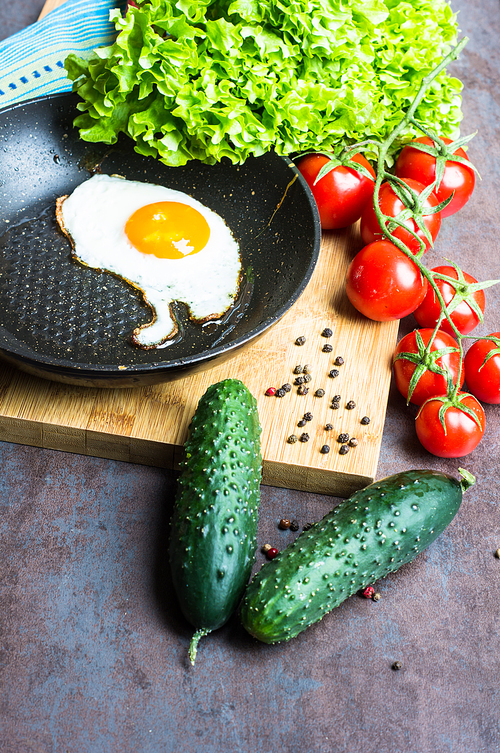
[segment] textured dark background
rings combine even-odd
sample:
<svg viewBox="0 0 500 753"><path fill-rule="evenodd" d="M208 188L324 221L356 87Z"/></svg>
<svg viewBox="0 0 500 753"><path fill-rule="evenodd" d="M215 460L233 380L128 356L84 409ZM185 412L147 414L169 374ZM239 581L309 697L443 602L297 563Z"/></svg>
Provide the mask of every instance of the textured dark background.
<svg viewBox="0 0 500 753"><path fill-rule="evenodd" d="M499 476L500 408L486 405L487 431L482 444L466 459L443 461L424 452L412 429L415 412L392 388L379 467L378 477L409 468L434 468L454 473L462 465L478 477L453 523L415 562L377 584L383 598L377 603L355 597L287 645L265 646L248 637L235 619L201 643L196 669L189 668L185 657L192 630L179 615L169 584L160 569L175 488L175 475L163 470L0 443L1 564L0 617L0 752L5 753L168 753L274 751L326 753L492 753L500 750L499 639L500 561L493 554L500 545ZM497 0L454 0L462 33L471 39L452 71L465 83L463 133L478 132L468 151L483 177L471 201L458 215L444 221L435 251L426 257L430 266L448 256L479 279L500 278L499 218L500 6ZM293 534L277 530L277 521L286 514L304 523L319 518L337 502L330 497L263 487L259 542L284 547ZM1 0L0 35L4 37L35 21L43 0ZM500 329L500 290L487 291L487 314L482 334ZM402 334L415 326L412 318L402 324ZM400 672L390 669L396 659L403 663Z"/></svg>

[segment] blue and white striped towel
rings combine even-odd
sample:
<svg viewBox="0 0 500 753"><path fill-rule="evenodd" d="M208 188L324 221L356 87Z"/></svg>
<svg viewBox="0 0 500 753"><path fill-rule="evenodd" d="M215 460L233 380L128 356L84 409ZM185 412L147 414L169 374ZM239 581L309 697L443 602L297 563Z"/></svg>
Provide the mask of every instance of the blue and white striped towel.
<svg viewBox="0 0 500 753"><path fill-rule="evenodd" d="M16 34L0 42L0 108L19 102L51 93L70 91L73 83L67 78L64 66L64 60L71 51L87 58L94 48L112 43L116 36L114 24L109 22L109 11L114 8L124 9L125 0L67 0L64 4L51 12L39 21Z"/></svg>

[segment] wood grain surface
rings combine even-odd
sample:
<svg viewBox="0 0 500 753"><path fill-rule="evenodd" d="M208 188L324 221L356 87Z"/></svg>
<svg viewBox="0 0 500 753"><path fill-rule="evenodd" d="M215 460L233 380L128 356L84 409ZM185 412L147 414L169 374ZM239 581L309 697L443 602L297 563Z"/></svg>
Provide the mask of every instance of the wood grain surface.
<svg viewBox="0 0 500 753"><path fill-rule="evenodd" d="M289 312L264 337L228 362L200 374L159 386L124 389L104 389L70 386L37 378L7 366L0 371L0 439L47 448L162 467L177 468L191 417L201 396L210 384L228 377L240 378L257 398L263 433L264 483L273 486L346 496L375 478L380 449L391 375L391 357L396 341L399 322L374 323L357 314L347 300L344 289L345 273L350 260L361 246L358 226L346 230L324 234L318 265L306 290ZM299 395L296 386L282 398L265 396L265 388L294 382L293 368L297 365L311 364L311 378L308 395ZM342 432L358 439L358 445L341 456L337 439ZM338 355L345 360L336 379L328 376ZM304 432L310 435L307 442L287 443L290 434L299 436ZM45 13L61 4L61 0L48 0L44 8ZM308 411L314 418L301 428L296 425ZM338 409L331 409L331 397L341 395ZM326 326L332 329L333 335L326 340L321 334ZM307 338L303 347L294 344L298 335ZM322 351L326 343L333 345L330 354ZM317 389L325 389L324 397L314 396ZM360 424L363 416L371 418L369 425ZM346 409L348 401L355 401L355 409ZM325 443L331 448L327 454L320 451ZM325 431L326 424L333 424L333 430Z"/></svg>

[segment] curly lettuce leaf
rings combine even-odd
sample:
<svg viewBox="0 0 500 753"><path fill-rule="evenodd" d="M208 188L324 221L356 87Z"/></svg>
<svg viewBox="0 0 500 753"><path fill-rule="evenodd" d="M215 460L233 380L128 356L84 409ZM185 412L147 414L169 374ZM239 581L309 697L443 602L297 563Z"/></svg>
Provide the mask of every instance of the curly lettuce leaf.
<svg viewBox="0 0 500 753"><path fill-rule="evenodd" d="M70 54L64 65L81 99L75 123L83 140L113 144L122 132L133 138L138 153L158 157L164 164L178 166L195 158L211 165L226 158L236 165L251 155L259 156L272 149L282 155L311 150L332 150L367 139L384 140L411 104L425 75L432 71L457 40L456 17L446 0L233 0L139 0L138 9L130 6L124 18L118 10L110 13L118 34L111 46L97 49L87 61ZM416 113L418 121L442 135L457 138L461 116L461 82L443 72L432 84ZM418 131L410 126L402 140L410 139Z"/></svg>

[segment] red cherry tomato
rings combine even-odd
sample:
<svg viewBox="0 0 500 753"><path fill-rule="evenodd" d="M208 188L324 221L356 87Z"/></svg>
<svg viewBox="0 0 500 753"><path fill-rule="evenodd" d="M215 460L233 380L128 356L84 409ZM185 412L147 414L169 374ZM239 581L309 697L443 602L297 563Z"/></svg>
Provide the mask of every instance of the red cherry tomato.
<svg viewBox="0 0 500 753"><path fill-rule="evenodd" d="M373 205L369 203L365 208L361 217L361 237L364 243L368 244L385 237L378 222ZM395 193L390 184L387 182L382 184L379 193L379 206L384 215L391 217L398 217L406 208L402 201ZM400 240L414 253L419 253L420 245L417 239L403 227L398 227L392 231L394 236ZM434 242L441 226L441 212L433 214L423 214L423 221ZM414 218L410 217L403 223L425 243L425 250L429 249L430 245L423 232L417 225ZM426 188L423 184L410 179L405 179L404 182L419 195ZM438 205L438 200L432 192L423 203L424 210Z"/></svg>
<svg viewBox="0 0 500 753"><path fill-rule="evenodd" d="M346 287L347 296L355 308L370 319L377 321L387 321L399 319L413 312L423 299L427 288L427 281L421 274L415 263L393 244L387 241L377 241L366 246L356 255L350 264L347 272Z"/></svg>
<svg viewBox="0 0 500 753"><path fill-rule="evenodd" d="M448 334L439 330L432 342L430 353L425 353L425 348L431 339L434 329L428 328L411 332L400 340L395 351L393 361L393 370L396 386L400 393L408 400L417 405L421 405L431 397L446 394L447 390L447 376L433 371L433 369L444 369L448 371L454 385L460 379L460 388L464 380L464 375L458 345L455 339ZM441 350L454 348L456 352L451 352L440 354ZM408 353L408 358L397 357L403 353ZM412 385L412 379L416 371L416 383ZM410 387L412 391L409 398Z"/></svg>
<svg viewBox="0 0 500 753"><path fill-rule="evenodd" d="M315 180L321 168L330 161L327 156L320 154L310 154L302 158L296 165L310 187L319 210L322 229L337 229L346 227L357 221L360 217L364 208L373 195L374 183L376 176L374 170L362 154L355 154L350 161L363 165L374 178L371 180L356 170L354 166L350 167L339 165L332 169L315 184Z"/></svg>
<svg viewBox="0 0 500 753"><path fill-rule="evenodd" d="M490 404L500 404L500 346L492 340L484 339L475 342L468 351L464 359L467 388L481 401ZM490 337L500 338L500 332L495 332Z"/></svg>
<svg viewBox="0 0 500 753"><path fill-rule="evenodd" d="M442 406L446 406L448 401L445 395L431 398L421 406L416 418L416 430L418 438L424 448L434 455L447 458L462 457L470 453L476 448L483 436L485 425L485 415L482 407L475 397L467 393L459 392L457 396L460 405L469 409L478 419L478 423L460 407L454 406L447 407L444 416L445 431L439 417L439 412Z"/></svg>
<svg viewBox="0 0 500 753"><path fill-rule="evenodd" d="M453 200L441 211L442 217L450 216L462 208L469 199L474 189L475 183L474 170L460 163L447 160L445 166L442 179L438 188L434 189L438 202L442 202L454 192ZM421 151L412 147L412 142L402 149L395 166L395 175L401 178L409 178L417 181L425 185L429 185L434 182L436 173L436 157ZM428 137L415 138L415 142L433 146L434 142ZM468 159L464 150L460 148L452 152L463 159ZM446 144L450 144L451 140L447 138L442 138Z"/></svg>
<svg viewBox="0 0 500 753"><path fill-rule="evenodd" d="M424 299L420 306L414 311L414 315L420 327L434 327L441 314L441 307L433 288L429 285ZM451 319L461 334L466 334L473 330L480 322L479 316L464 298L451 314ZM435 282L447 307L457 292L453 284L436 278ZM481 289L468 294L469 299L474 301L483 313L485 308L485 292ZM458 273L454 267L443 265L434 268L432 271L458 280ZM453 335L454 333L446 317L440 325L440 329ZM477 283L477 279L466 273L462 272L466 285ZM460 288L464 289L463 285L457 288L460 293Z"/></svg>

